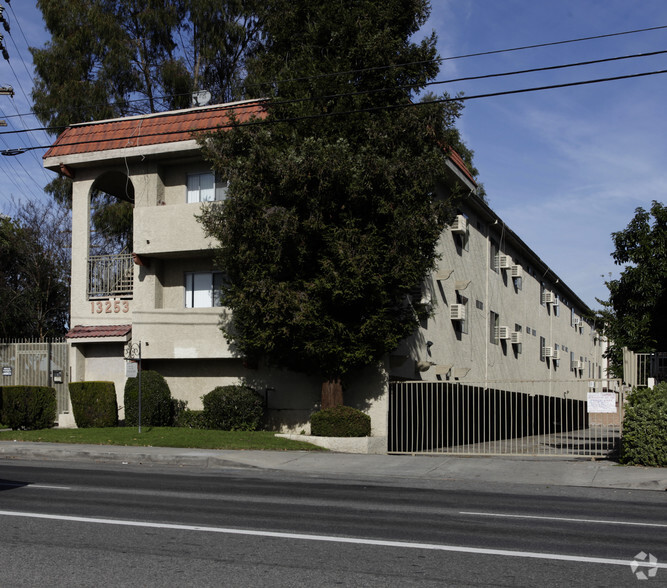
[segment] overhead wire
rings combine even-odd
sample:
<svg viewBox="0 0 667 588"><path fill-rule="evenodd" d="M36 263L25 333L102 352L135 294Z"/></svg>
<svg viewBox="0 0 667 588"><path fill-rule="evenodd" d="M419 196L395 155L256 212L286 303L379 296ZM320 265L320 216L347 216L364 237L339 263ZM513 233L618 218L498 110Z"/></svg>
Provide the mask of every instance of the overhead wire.
<svg viewBox="0 0 667 588"><path fill-rule="evenodd" d="M533 49L613 37L652 31L667 29L667 25L656 26L611 33L543 43L493 50L437 58L433 60L402 63L334 72L304 77L279 80L273 80L260 84L249 84L245 87L252 87L262 85L273 85L298 81L307 81L320 79L326 77L357 74L388 69L394 69L447 61ZM156 100L161 100L189 95L191 93L179 93L157 97ZM448 83L452 81L466 81L470 79L482 79L487 76L463 78L438 83ZM127 99L127 103L146 101L146 98ZM508 74L492 74L487 77L496 77L502 75L512 75ZM106 106L108 102L90 106ZM615 57L608 60L629 58L627 57ZM652 52L645 55L657 54L661 52ZM34 115L33 111L26 113ZM534 71L541 71L537 67ZM562 66L554 66L555 69ZM589 63L596 63L595 60Z"/></svg>
<svg viewBox="0 0 667 588"><path fill-rule="evenodd" d="M401 89L419 88L467 81L471 81L556 70L612 62L636 58L649 57L663 54L667 54L667 50L649 52L619 56L586 61L502 72L432 81L421 84L400 85L391 87L352 92L283 100L267 102L269 106L280 106L295 103L331 100L337 98L351 97L361 95L368 95L373 93L395 91ZM6 131L0 131L0 135L37 131L56 132L68 127L38 127L30 129ZM248 101L243 101L237 104L232 104L227 108L231 111L247 107ZM177 116L183 111L162 112L164 113L151 113L156 116ZM93 121L89 123L77 123L77 125L94 124L102 121Z"/></svg>
<svg viewBox="0 0 667 588"><path fill-rule="evenodd" d="M247 122L218 125L197 129L197 132L213 131L236 127L267 125L288 123L365 113L395 110L403 108L418 107L451 102L465 101L486 98L572 87L666 74L667 70L655 70L657 71L646 72L556 84L478 94L428 100L420 102L412 102L355 109L344 111L338 111L271 120L255 119ZM101 143L108 142L108 139L92 139L88 140L58 143L59 147ZM141 134L143 138L183 133L181 129L170 131L162 130L158 132ZM28 149L49 149L52 145L25 148ZM114 137L114 140L121 140L130 139L131 136ZM165 113L165 116L178 116L179 110L172 113Z"/></svg>

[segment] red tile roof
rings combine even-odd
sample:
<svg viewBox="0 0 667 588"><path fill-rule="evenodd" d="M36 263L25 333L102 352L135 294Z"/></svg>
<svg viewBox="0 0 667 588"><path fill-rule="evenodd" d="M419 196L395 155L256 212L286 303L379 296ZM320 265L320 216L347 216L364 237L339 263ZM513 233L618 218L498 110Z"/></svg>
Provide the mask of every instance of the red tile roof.
<svg viewBox="0 0 667 588"><path fill-rule="evenodd" d="M237 103L200 107L191 109L79 124L68 127L45 154L43 159L68 155L186 141L193 139L193 132L202 131L211 131L229 124L231 114L235 116L239 122L246 122L253 116L265 117L265 110L262 105L262 101L248 101Z"/></svg>
<svg viewBox="0 0 667 588"><path fill-rule="evenodd" d="M454 150L450 148L448 154L450 159L463 173L472 183L476 185L476 181L475 180L459 153Z"/></svg>
<svg viewBox="0 0 667 588"><path fill-rule="evenodd" d="M117 337L121 337L125 336L131 332L132 325L116 325L92 326L76 325L66 334L66 338L74 339L77 338L96 338Z"/></svg>

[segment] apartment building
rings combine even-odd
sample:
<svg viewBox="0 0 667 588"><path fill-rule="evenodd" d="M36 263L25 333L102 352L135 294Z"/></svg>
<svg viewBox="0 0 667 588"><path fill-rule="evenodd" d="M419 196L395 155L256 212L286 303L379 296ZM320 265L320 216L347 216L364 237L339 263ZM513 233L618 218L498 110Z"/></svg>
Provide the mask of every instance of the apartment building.
<svg viewBox="0 0 667 588"><path fill-rule="evenodd" d="M265 396L272 424L286 431L307 431L309 415L319 406L321 382L316 378L259 365L247 365L224 338L218 326L222 310L217 293L222 275L214 265L210 240L205 237L197 218L203 203L226 198L226 185L214 176L202 158L194 134L227 126L232 112L240 122L262 114L262 102L250 101L73 125L64 131L44 156L45 167L73 179L70 362L70 381L113 380L121 408L126 377L126 345L140 346L143 369L155 369L166 377L175 398L187 400L190 409L201 409L201 397L216 386L243 381ZM384 436L387 430L388 380L413 380L534 383L552 394L560 393L559 382L582 381L598 375L603 370L601 341L589 319L587 307L475 193L475 184L460 158L453 152L448 161L452 181L467 187L471 194L462 203L453 224L443 233L439 246L440 258L437 270L426 281L420 294L432 305L432 316L385 361L354 374L346 384L345 400L371 414L373 435ZM133 204L133 236L130 250L99 254L92 249L91 203L96 190ZM59 415L62 426L68 415Z"/></svg>

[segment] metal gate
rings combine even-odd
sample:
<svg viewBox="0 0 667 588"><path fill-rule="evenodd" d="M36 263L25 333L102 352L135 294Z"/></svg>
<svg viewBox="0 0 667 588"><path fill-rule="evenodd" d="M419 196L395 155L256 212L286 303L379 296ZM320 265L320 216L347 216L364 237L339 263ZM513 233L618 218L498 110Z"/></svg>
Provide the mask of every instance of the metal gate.
<svg viewBox="0 0 667 588"><path fill-rule="evenodd" d="M389 382L388 453L421 453L475 455L535 455L609 457L617 452L622 428L624 394L619 380L577 380L570 381L542 381L476 384L456 382Z"/></svg>
<svg viewBox="0 0 667 588"><path fill-rule="evenodd" d="M0 379L0 386L21 385L50 386L56 390L57 408L58 414L70 412L70 405L68 387L68 344L62 339L45 341L31 340L0 340L0 368L2 372Z"/></svg>

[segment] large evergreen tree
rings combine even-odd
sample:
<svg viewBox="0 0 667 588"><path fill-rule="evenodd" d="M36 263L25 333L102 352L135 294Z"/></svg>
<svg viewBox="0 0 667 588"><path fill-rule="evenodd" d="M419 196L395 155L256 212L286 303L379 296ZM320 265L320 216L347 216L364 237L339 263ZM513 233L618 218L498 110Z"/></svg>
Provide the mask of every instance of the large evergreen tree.
<svg viewBox="0 0 667 588"><path fill-rule="evenodd" d="M438 71L434 34L417 44L412 38L430 13L427 0L358 0L351 2L277 0L263 14L265 41L261 52L248 65L247 91L266 100L267 118L254 125L243 125L209 136L201 145L217 173L231 182L228 198L220 205L211 205L201 217L206 231L219 240L218 261L228 277L222 292L223 304L231 310L222 331L242 354L299 371L316 373L336 389L346 373L376 361L414 331L425 309L410 295L434 265L436 243L450 213L449 201L441 197L448 148L460 144L454 124L462 105L456 101L427 105L413 105L414 96Z"/></svg>
<svg viewBox="0 0 667 588"><path fill-rule="evenodd" d="M667 351L667 207L654 200L649 211L638 207L633 218L625 229L612 234L615 249L612 255L616 264L624 267L618 279L608 281L609 300L599 302L604 306L599 315L604 324L604 330L610 342L608 353L612 370L618 376L622 376L622 348L627 347L634 352Z"/></svg>

